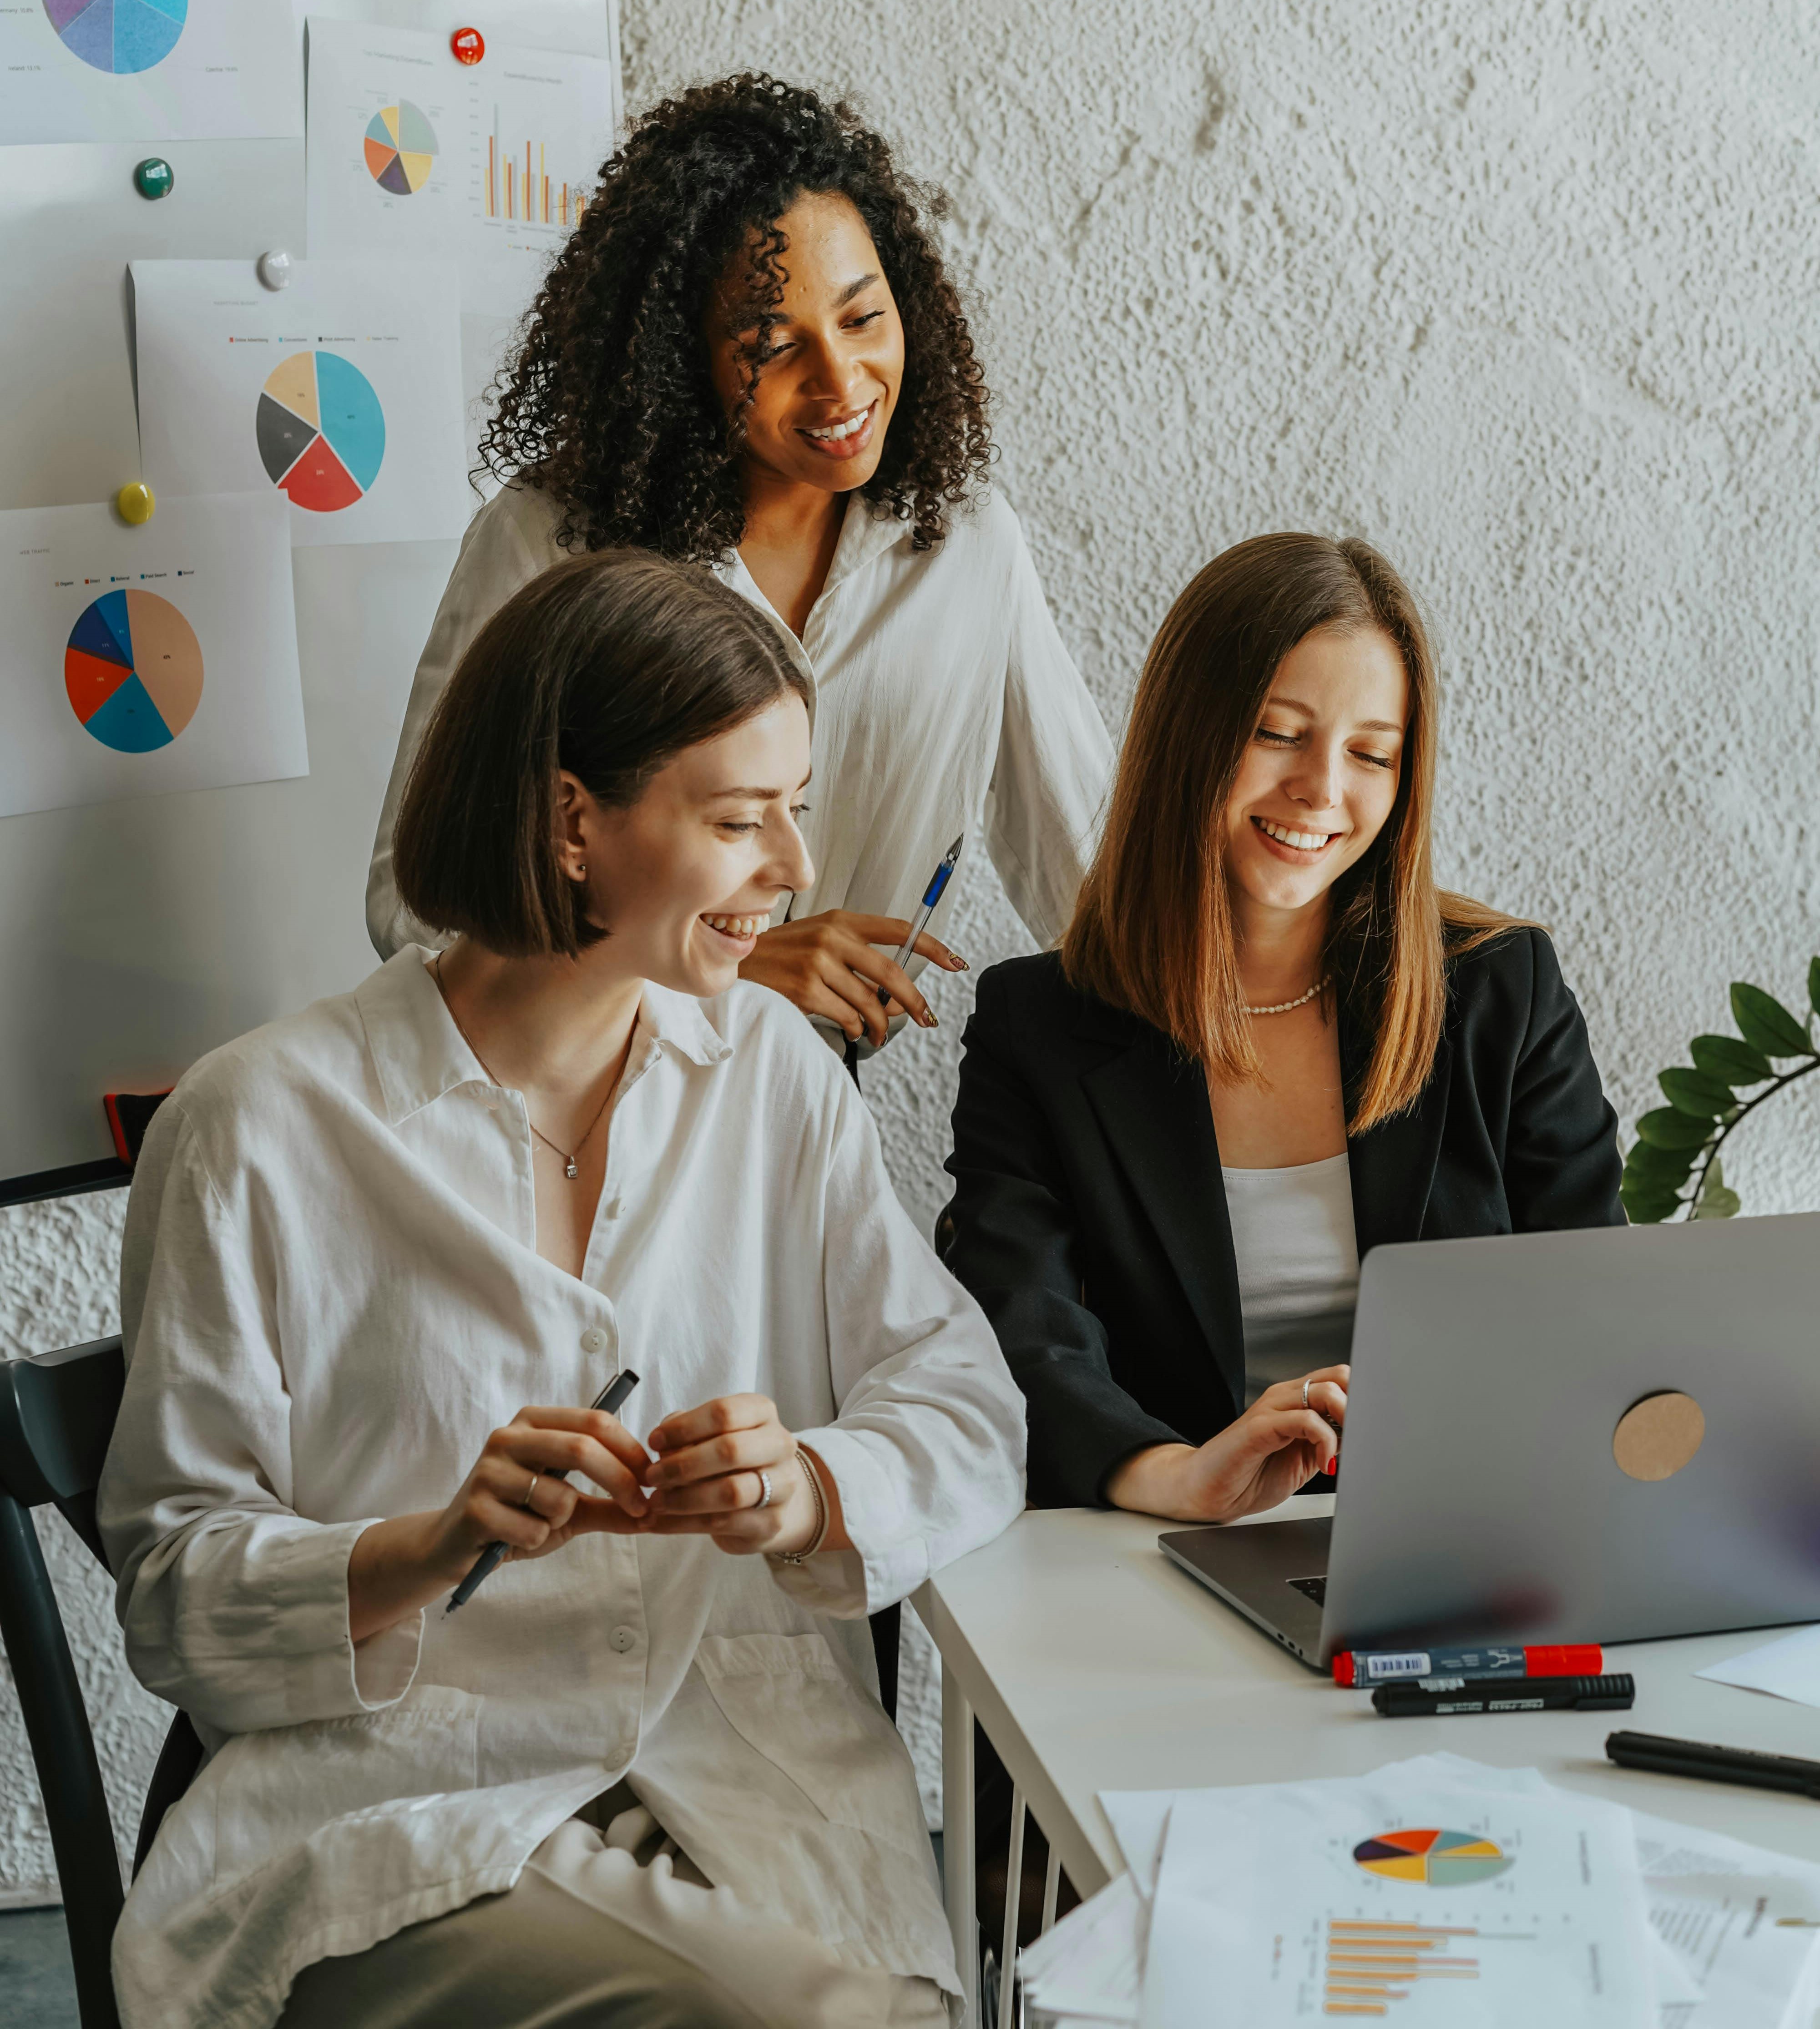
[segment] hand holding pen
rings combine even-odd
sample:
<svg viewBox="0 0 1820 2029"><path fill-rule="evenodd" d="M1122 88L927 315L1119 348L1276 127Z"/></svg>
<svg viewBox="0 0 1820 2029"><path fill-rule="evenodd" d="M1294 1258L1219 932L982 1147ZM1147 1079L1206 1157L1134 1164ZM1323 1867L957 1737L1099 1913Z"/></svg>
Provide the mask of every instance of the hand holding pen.
<svg viewBox="0 0 1820 2029"><path fill-rule="evenodd" d="M903 969L908 957L916 955L951 973L968 970L965 961L930 933L926 925L934 903L926 900L912 921L845 911L826 911L779 925L760 935L753 953L739 966L740 975L781 993L805 1014L826 1020L841 1029L850 1040L882 1047L888 1036L888 1014L893 1004L926 1029L937 1026L934 1011ZM938 900L961 847L958 839L931 885ZM897 959L887 957L878 947L886 943L899 947Z"/></svg>

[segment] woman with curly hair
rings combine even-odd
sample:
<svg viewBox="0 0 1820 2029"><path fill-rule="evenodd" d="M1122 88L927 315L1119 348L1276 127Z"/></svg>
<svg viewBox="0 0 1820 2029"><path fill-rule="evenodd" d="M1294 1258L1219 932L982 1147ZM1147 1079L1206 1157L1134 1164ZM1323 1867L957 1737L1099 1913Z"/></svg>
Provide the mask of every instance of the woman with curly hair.
<svg viewBox="0 0 1820 2029"><path fill-rule="evenodd" d="M813 781L803 832L818 874L741 952L741 974L782 992L837 1041L877 1048L897 1014L935 1026L925 997L878 945L898 946L927 879L955 835L982 836L1015 907L1039 944L1053 945L1070 917L1111 766L1106 733L1053 625L1015 514L982 487L991 454L986 382L958 297L923 221L942 200L913 186L849 108L750 73L682 92L638 119L537 298L481 451L503 488L471 524L416 675L370 867L367 922L382 956L429 934L399 903L392 869L392 829L425 723L451 671L485 621L515 590L569 552L630 545L705 564L772 619L814 697ZM917 955L956 971L964 962L925 933Z"/></svg>

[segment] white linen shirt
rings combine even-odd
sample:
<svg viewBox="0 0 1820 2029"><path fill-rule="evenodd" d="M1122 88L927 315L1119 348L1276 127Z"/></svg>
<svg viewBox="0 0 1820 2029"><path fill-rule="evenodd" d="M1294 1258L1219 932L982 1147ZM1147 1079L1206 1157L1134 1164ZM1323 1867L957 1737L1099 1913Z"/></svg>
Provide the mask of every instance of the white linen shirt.
<svg viewBox="0 0 1820 2029"><path fill-rule="evenodd" d="M580 1280L536 1253L531 1135L521 1096L493 1085L459 1036L415 946L360 985L205 1057L160 1109L135 1174L122 1259L127 1389L99 1494L130 1663L143 1683L190 1713L211 1757L166 1820L124 1906L113 1959L125 2029L264 2029L299 1970L508 1886L544 1837L622 1775L707 1875L752 1919L808 1931L849 1965L957 1984L909 1758L881 1707L864 1619L1004 1526L1022 1502L1023 1408L987 1322L899 1208L864 1104L788 1002L750 984L705 1003L648 986L611 1122L605 1179ZM348 1554L372 1521L447 1504L492 1430L526 1404L586 1404L623 1365L642 1377L625 1414L635 1431L723 1393L762 1391L828 1465L855 1548L791 1567L720 1552L706 1538L585 1536L541 1560L504 1565L455 1617L436 1610L355 1645L348 1634Z"/></svg>
<svg viewBox="0 0 1820 2029"><path fill-rule="evenodd" d="M736 551L714 567L719 577L765 612L812 689L812 778L801 830L817 873L812 887L778 904L778 919L841 908L908 918L949 844L964 831L968 844L930 925L937 936L964 881L968 858L983 840L1014 908L1042 948L1060 941L1095 843L1112 762L1105 726L1056 629L1015 512L995 493L953 515L949 535L930 551L915 551L908 529L852 495L826 583L798 639L774 611ZM566 555L555 540L561 511L549 495L525 486L508 486L478 512L467 532L414 681L372 857L367 891L367 925L382 957L407 941L442 942L402 907L393 884L392 840L406 781L433 707L479 629L514 592Z"/></svg>

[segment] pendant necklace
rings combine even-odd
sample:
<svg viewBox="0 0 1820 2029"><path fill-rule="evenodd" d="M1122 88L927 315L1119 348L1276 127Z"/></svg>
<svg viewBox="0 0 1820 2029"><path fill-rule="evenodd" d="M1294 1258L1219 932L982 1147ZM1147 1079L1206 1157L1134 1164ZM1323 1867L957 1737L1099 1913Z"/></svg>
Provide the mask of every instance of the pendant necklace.
<svg viewBox="0 0 1820 2029"><path fill-rule="evenodd" d="M526 1109L526 1122L533 1134L563 1161L565 1177L570 1181L578 1181L579 1175L577 1158L598 1126L617 1088L618 1079L615 1079L573 1152L565 1151L538 1129ZM486 1063L448 1000L440 970L442 953L438 951L431 967L447 1011L462 1038L492 1085L507 1089Z"/></svg>
<svg viewBox="0 0 1820 2029"><path fill-rule="evenodd" d="M1274 1005L1261 1007L1245 1007L1243 1011L1248 1017L1265 1016L1292 1011L1306 1004L1322 991L1329 982L1324 977L1318 980L1302 995L1293 1000Z"/></svg>

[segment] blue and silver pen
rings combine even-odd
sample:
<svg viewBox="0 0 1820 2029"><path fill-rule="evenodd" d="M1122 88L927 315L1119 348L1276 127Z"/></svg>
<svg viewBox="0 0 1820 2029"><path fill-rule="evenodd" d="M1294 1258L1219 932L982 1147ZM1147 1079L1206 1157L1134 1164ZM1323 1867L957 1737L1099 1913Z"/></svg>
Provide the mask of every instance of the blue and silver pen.
<svg viewBox="0 0 1820 2029"><path fill-rule="evenodd" d="M964 844L964 832L955 839L928 884L906 940L896 955L895 963L902 970L914 953L916 941L926 927L949 881ZM877 993L881 1005L888 1004L890 998L889 989L880 987Z"/></svg>
<svg viewBox="0 0 1820 2029"><path fill-rule="evenodd" d="M484 1549L451 1597L445 1609L445 1618L465 1604L507 1554L508 1545L496 1541ZM638 1382L637 1373L626 1370L616 1375L590 1407L616 1415ZM547 1476L566 1482L569 1476L566 1472Z"/></svg>

